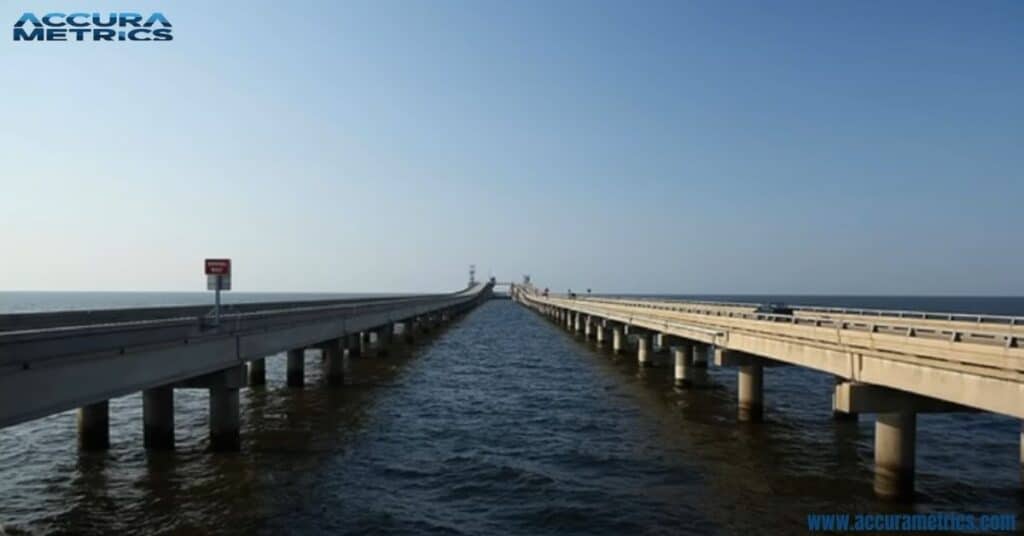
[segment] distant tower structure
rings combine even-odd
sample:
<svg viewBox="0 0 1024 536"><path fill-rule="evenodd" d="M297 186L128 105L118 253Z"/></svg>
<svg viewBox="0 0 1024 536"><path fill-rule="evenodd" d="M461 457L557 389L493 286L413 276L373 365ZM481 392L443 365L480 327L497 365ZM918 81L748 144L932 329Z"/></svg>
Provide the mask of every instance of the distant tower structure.
<svg viewBox="0 0 1024 536"><path fill-rule="evenodd" d="M475 264L471 264L469 268L469 282L470 286L474 285L476 282L475 278L476 268Z"/></svg>

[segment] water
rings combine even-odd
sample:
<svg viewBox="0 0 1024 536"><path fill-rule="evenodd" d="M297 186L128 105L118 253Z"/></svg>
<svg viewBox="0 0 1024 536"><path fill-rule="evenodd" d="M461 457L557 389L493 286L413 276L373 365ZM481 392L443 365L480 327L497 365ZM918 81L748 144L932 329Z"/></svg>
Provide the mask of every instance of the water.
<svg viewBox="0 0 1024 536"><path fill-rule="evenodd" d="M912 502L896 504L875 500L872 490L872 420L865 416L860 423L834 423L830 413L831 377L798 368L770 369L765 374L766 422L755 426L735 423L735 373L712 369L717 389L682 391L672 388L670 367L638 370L632 357L613 358L514 303L492 300L436 337L392 357L355 360L345 388L328 390L319 377L319 360L310 352L305 390L284 389L284 358L268 359L268 387L242 391L243 451L237 454L207 453L206 400L204 391L176 391L176 452L148 454L142 447L141 399L136 395L112 401L112 448L106 453L78 454L71 412L0 430L0 521L9 533L34 532L80 534L143 533L263 533L612 534L805 533L807 512L936 511L1022 512L1017 420L986 414L920 416L918 436L918 495Z"/></svg>

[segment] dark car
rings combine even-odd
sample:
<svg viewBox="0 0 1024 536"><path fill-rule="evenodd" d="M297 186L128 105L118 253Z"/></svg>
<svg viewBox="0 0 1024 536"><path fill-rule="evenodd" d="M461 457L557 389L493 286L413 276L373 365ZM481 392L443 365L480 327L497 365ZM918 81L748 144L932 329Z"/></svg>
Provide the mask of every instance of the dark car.
<svg viewBox="0 0 1024 536"><path fill-rule="evenodd" d="M793 315L793 309L785 304L779 303L768 303L764 304L761 304L755 309L755 313L764 314L787 315Z"/></svg>

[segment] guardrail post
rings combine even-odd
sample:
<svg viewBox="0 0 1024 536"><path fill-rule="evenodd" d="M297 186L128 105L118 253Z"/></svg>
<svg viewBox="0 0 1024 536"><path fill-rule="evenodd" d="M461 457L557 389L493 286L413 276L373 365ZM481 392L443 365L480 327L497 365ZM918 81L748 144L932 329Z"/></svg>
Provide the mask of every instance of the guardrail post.
<svg viewBox="0 0 1024 536"><path fill-rule="evenodd" d="M304 353L304 348L289 350L287 354L286 382L289 387L302 387L304 384L304 370L305 366Z"/></svg>
<svg viewBox="0 0 1024 536"><path fill-rule="evenodd" d="M109 401L103 401L79 408L77 418L79 448L83 450L103 450L109 448Z"/></svg>
<svg viewBox="0 0 1024 536"><path fill-rule="evenodd" d="M143 390L143 409L144 447L148 449L167 450L173 449L175 441L174 432L174 421L173 388L169 385Z"/></svg>

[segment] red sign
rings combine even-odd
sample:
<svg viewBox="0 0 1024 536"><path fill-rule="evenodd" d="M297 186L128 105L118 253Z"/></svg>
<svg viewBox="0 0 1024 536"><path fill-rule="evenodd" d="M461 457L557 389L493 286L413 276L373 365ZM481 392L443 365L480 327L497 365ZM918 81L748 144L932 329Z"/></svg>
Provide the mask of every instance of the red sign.
<svg viewBox="0 0 1024 536"><path fill-rule="evenodd" d="M205 275L218 275L229 276L231 273L231 263L230 259L205 259Z"/></svg>

